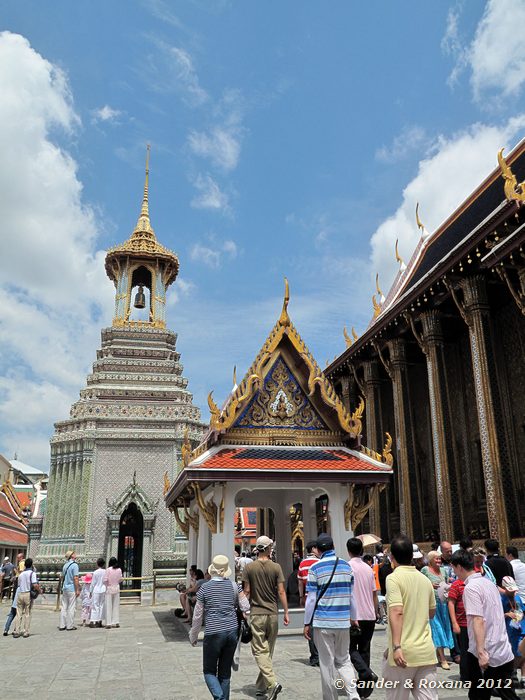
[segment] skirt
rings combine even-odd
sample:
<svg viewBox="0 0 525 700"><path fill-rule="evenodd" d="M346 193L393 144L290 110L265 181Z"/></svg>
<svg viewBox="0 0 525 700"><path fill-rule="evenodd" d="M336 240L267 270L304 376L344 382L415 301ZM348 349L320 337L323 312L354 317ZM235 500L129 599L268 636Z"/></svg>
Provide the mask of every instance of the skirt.
<svg viewBox="0 0 525 700"><path fill-rule="evenodd" d="M430 620L430 624L433 642L435 647L442 647L450 649L454 648L454 644L447 604L446 602L436 601L436 611L434 617Z"/></svg>

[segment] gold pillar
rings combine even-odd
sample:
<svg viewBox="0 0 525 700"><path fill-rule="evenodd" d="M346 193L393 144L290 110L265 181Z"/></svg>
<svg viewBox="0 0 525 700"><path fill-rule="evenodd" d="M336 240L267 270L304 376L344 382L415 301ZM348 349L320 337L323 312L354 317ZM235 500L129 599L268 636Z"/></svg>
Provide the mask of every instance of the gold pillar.
<svg viewBox="0 0 525 700"><path fill-rule="evenodd" d="M447 449L447 439L451 438L449 421L445 417L448 412L448 407L445 403L446 399L446 389L444 384L446 380L446 362L440 313L435 310L430 310L422 314L421 318L423 329L423 336L421 346L426 358L427 366L433 449L434 453L434 467L438 508L440 536L442 540L454 541L454 528L452 512L449 473L450 468Z"/></svg>
<svg viewBox="0 0 525 700"><path fill-rule="evenodd" d="M413 538L413 522L411 496L409 463L410 417L408 413L409 402L408 371L405 341L399 337L388 342L390 358L387 368L393 384L393 397L397 455L396 462L398 466L399 484L400 525L401 529L408 537Z"/></svg>
<svg viewBox="0 0 525 700"><path fill-rule="evenodd" d="M493 355L490 321L490 312L485 279L481 274L462 279L460 286L463 292L463 304L457 302L463 317L468 326L480 436L482 460L490 534L504 545L509 539L507 516L503 494L500 448L495 415L492 382L498 381L492 370L494 362L489 362L488 354Z"/></svg>
<svg viewBox="0 0 525 700"><path fill-rule="evenodd" d="M364 376L365 402L366 412L366 446L381 453L384 441L383 436L380 387L381 381L379 377L379 368L377 359L363 362ZM369 512L369 523L370 531L375 534L380 534L381 530L380 507L380 495L377 489L374 494Z"/></svg>

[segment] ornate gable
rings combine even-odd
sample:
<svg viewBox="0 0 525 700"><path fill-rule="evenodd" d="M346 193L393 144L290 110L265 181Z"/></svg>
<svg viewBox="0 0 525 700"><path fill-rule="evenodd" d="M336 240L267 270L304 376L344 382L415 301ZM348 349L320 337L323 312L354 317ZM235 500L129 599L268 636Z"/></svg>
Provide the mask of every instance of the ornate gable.
<svg viewBox="0 0 525 700"><path fill-rule="evenodd" d="M221 410L209 394L208 401L211 415L210 430L206 439L192 455L199 454L213 444L227 440L234 444L283 444L338 445L356 443L361 432L361 419L364 408L363 399L352 415L348 412L290 320L288 313L289 293L288 283L285 279L285 294L281 315L244 378L229 396Z"/></svg>
<svg viewBox="0 0 525 700"><path fill-rule="evenodd" d="M258 389L246 408L234 424L234 428L273 428L282 429L286 428L312 430L329 430L327 426L318 414L308 397L302 389L298 381L282 357L278 356L265 377L263 386Z"/></svg>

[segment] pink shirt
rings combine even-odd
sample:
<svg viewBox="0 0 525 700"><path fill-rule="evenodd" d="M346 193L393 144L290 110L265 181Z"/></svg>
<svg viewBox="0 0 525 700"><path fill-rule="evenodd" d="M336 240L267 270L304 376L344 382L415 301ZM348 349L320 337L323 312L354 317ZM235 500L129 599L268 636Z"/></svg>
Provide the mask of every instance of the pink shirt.
<svg viewBox="0 0 525 700"><path fill-rule="evenodd" d="M109 587L113 587L118 586L122 579L122 572L120 568L114 569L113 567L109 567L106 571L106 574L104 580L105 584Z"/></svg>
<svg viewBox="0 0 525 700"><path fill-rule="evenodd" d="M354 582L352 596L356 620L376 620L376 612L374 604L374 593L376 590L374 570L359 557L353 557L349 562L354 575Z"/></svg>
<svg viewBox="0 0 525 700"><path fill-rule="evenodd" d="M489 665L494 668L509 662L514 658L507 634L500 594L496 585L480 573L474 573L466 578L463 596L463 600L467 617L467 622L469 641L468 651L477 657L477 649L473 626L473 616L481 616L485 622L485 647L489 656Z"/></svg>

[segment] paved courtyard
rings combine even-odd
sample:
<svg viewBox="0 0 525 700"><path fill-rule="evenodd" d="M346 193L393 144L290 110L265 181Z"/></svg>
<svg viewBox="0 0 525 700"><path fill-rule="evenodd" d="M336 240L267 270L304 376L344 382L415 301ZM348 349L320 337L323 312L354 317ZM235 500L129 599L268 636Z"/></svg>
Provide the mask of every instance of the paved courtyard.
<svg viewBox="0 0 525 700"><path fill-rule="evenodd" d="M87 699L210 700L210 696L204 683L201 671L202 647L192 648L187 640L187 626L174 617L172 606L155 607L121 606L121 628L112 630L83 628L70 632L57 631L58 614L48 609L36 607L33 615L31 635L28 639L4 637L0 640L1 677L3 694L20 696L23 688L28 688L32 697L57 699L64 698ZM307 646L302 637L279 637L275 658L276 673L284 688L282 699L321 700L319 671L307 665ZM233 674L231 698L235 700L254 697L255 693L253 684L257 671L248 646L243 646L240 671ZM373 669L381 669L380 656L385 644L385 629L380 627L374 638ZM466 690L444 690L438 696L443 699L466 697ZM458 679L456 665L449 673L439 670L438 679ZM376 689L371 697L384 699L384 691ZM9 607L3 604L0 608L3 623Z"/></svg>

